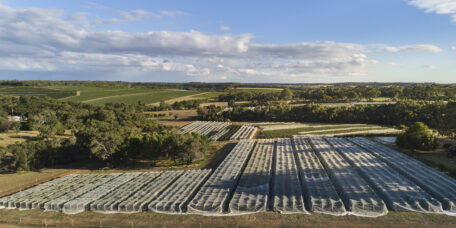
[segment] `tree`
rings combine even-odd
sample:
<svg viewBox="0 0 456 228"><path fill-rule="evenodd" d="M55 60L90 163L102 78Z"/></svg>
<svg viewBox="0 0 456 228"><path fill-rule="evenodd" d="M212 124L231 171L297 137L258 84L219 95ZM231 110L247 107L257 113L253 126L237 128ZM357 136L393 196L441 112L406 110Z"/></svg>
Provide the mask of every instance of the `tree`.
<svg viewBox="0 0 456 228"><path fill-rule="evenodd" d="M14 130L16 134L16 136L19 132L21 128L21 122L19 121L14 121L13 123L12 121L10 128Z"/></svg>
<svg viewBox="0 0 456 228"><path fill-rule="evenodd" d="M36 115L32 116L31 120L33 123L34 128L38 130L40 133L40 137L43 138L51 138L55 136L57 132L57 130L56 126L58 122L58 120L55 111L50 110L46 109Z"/></svg>
<svg viewBox="0 0 456 228"><path fill-rule="evenodd" d="M396 143L399 147L406 148L414 150L416 149L421 150L429 150L436 149L438 145L436 138L432 135L430 130L427 125L421 122L417 122L412 125L403 133L398 136Z"/></svg>
<svg viewBox="0 0 456 228"><path fill-rule="evenodd" d="M283 100L291 100L293 97L293 93L290 88L285 88L281 91L280 96L280 98Z"/></svg>

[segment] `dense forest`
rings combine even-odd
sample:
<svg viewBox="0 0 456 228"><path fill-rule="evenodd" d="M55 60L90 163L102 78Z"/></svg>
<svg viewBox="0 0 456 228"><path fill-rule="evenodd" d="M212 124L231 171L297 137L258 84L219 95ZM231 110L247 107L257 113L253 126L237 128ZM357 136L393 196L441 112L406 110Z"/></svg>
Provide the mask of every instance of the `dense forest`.
<svg viewBox="0 0 456 228"><path fill-rule="evenodd" d="M147 159L168 158L173 160L177 163L190 163L195 159L204 157L209 144L207 138L196 134L181 135L176 133L169 128L159 124L155 121L148 119L143 113L146 106L142 105L108 104L103 106L93 106L81 103L63 102L49 98L24 96L18 97L0 96L0 131L16 129L29 130L39 130L39 137L35 140L30 140L20 144L10 145L6 148L2 148L0 154L1 168L6 171L38 169L44 167L64 164L72 162L94 160L109 166L120 166L127 165L133 159ZM28 120L18 124L7 119L8 115L15 115L23 117ZM65 131L69 129L71 133L64 136Z"/></svg>

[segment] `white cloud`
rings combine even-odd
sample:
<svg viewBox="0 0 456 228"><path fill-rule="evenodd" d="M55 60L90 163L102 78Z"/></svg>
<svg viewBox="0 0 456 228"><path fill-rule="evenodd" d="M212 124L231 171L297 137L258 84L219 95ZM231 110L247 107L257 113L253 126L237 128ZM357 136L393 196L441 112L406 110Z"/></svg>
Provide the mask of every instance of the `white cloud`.
<svg viewBox="0 0 456 228"><path fill-rule="evenodd" d="M456 46L452 46L452 50L456 50Z"/></svg>
<svg viewBox="0 0 456 228"><path fill-rule="evenodd" d="M89 21L90 15L83 13L73 14L64 18L64 11L53 9L14 9L0 3L0 70L78 72L105 72L105 77L114 73L121 73L126 77L139 74L150 75L155 72L176 72L193 78L190 80L212 81L216 80L241 81L252 78L258 81L260 77L271 81L297 79L304 77L362 75L366 74L366 68L378 62L368 57L371 47L367 45L326 41L279 44L254 42L253 34L227 35L211 35L196 31L181 32L161 31L154 31L139 33L93 29L97 22ZM434 45L415 45L396 47L379 45L387 51L395 52L405 50L414 50L436 52L443 51ZM121 13L120 20L137 20L157 16L146 11L137 10ZM160 11L160 15L172 16L178 14Z"/></svg>
<svg viewBox="0 0 456 228"><path fill-rule="evenodd" d="M119 13L119 14L122 19L130 21L137 20L145 19L151 17L158 17L160 16L154 13L142 10L134 10L132 11L124 11Z"/></svg>
<svg viewBox="0 0 456 228"><path fill-rule="evenodd" d="M162 10L158 12L160 13L159 14L164 16L171 17L185 16L189 14L182 11L174 10Z"/></svg>
<svg viewBox="0 0 456 228"><path fill-rule="evenodd" d="M408 3L422 9L424 9L426 13L431 13L431 12L439 14L447 14L451 15L452 20L456 22L456 1L452 0L412 0Z"/></svg>
<svg viewBox="0 0 456 228"><path fill-rule="evenodd" d="M391 52L410 51L420 51L425 52L438 53L444 51L439 47L434 45L428 44L417 44L417 45L397 46L377 45L382 51Z"/></svg>
<svg viewBox="0 0 456 228"><path fill-rule="evenodd" d="M429 70L433 70L437 68L433 65L429 64L425 64L424 66L423 64L423 68Z"/></svg>
<svg viewBox="0 0 456 228"><path fill-rule="evenodd" d="M229 31L231 28L228 26L224 25L220 25L220 30L223 31Z"/></svg>

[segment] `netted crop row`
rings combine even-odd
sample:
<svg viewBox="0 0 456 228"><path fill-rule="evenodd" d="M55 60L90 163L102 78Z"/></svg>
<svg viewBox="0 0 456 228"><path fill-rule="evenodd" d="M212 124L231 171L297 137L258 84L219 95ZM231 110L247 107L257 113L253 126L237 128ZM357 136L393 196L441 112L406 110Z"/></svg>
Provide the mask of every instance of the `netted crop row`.
<svg viewBox="0 0 456 228"><path fill-rule="evenodd" d="M147 210L147 205L153 200L171 184L175 180L182 175L183 171L167 171L162 173L155 179L151 182L144 186L138 191L134 194L129 197L119 204L118 205L118 212L130 213L139 212Z"/></svg>
<svg viewBox="0 0 456 228"><path fill-rule="evenodd" d="M36 191L26 196L19 197L14 199L12 199L8 202L9 208L18 208L24 210L28 209L41 208L42 204L55 198L60 196L60 195L72 190L74 187L78 187L87 183L91 181L90 176L84 175L79 175L72 178L62 182L58 185L54 185L40 191Z"/></svg>
<svg viewBox="0 0 456 228"><path fill-rule="evenodd" d="M96 200L90 204L90 210L105 213L112 213L118 211L118 205L145 185L154 180L154 179L161 174L158 172L151 172L147 173L143 173L110 192L110 193Z"/></svg>
<svg viewBox="0 0 456 228"><path fill-rule="evenodd" d="M44 205L44 209L48 211L62 211L63 209L63 205L68 202L79 197L84 194L110 181L118 176L119 175L109 175L107 174L103 175L100 174L91 176L99 176L101 177L93 181L78 188L74 188L74 189L59 197L45 203Z"/></svg>
<svg viewBox="0 0 456 228"><path fill-rule="evenodd" d="M272 168L272 164L275 144L274 140L270 139L266 139L262 140L258 140L246 167L241 177L238 185L229 204L229 212L235 214L241 214L258 212L267 211L268 207L268 201Z"/></svg>
<svg viewBox="0 0 456 228"><path fill-rule="evenodd" d="M187 211L190 213L205 214L209 215L214 214L222 214L229 199L230 194L234 189L238 179L241 174L241 171L255 143L253 140L243 140L238 143L221 163L211 176L202 187L201 189L192 200L188 206Z"/></svg>
<svg viewBox="0 0 456 228"><path fill-rule="evenodd" d="M383 144L387 144L386 145L390 144L394 144L396 142L397 138L398 137L393 136L391 137L374 137L374 140Z"/></svg>
<svg viewBox="0 0 456 228"><path fill-rule="evenodd" d="M224 134L217 139L220 141L225 141L230 140L231 136L237 132L241 127L241 125L230 125L222 132L226 133Z"/></svg>
<svg viewBox="0 0 456 228"><path fill-rule="evenodd" d="M295 137L293 140L295 148L297 162L306 203L307 203L309 210L313 212L323 213L337 216L347 214L343 203L333 186L323 166L307 140L302 137Z"/></svg>
<svg viewBox="0 0 456 228"><path fill-rule="evenodd" d="M240 129L235 133L231 136L230 140L251 139L253 137L257 129L257 127L253 126L246 125L242 125Z"/></svg>
<svg viewBox="0 0 456 228"><path fill-rule="evenodd" d="M225 129L230 125L230 123L222 122L202 121L196 121L183 127L179 130L179 132L185 134L185 133L196 132L202 135L208 136L212 136Z"/></svg>
<svg viewBox="0 0 456 228"><path fill-rule="evenodd" d="M0 208L14 209L16 206L14 202L23 197L26 197L37 192L45 191L48 189L56 187L54 186L59 186L63 183L65 183L70 180L79 176L78 174L71 174L63 177L52 180L27 189L16 193L11 195L0 198Z"/></svg>
<svg viewBox="0 0 456 228"><path fill-rule="evenodd" d="M290 139L278 139L276 146L276 155L273 182L273 210L282 213L306 213L299 176L294 156L293 148Z"/></svg>
<svg viewBox="0 0 456 228"><path fill-rule="evenodd" d="M101 175L80 175L71 180L71 182L61 184L45 191L40 191L28 196L29 197L24 197L18 200L16 206L21 209L39 209L44 208L45 203L60 197L65 194L92 182L95 181L101 177Z"/></svg>
<svg viewBox="0 0 456 228"><path fill-rule="evenodd" d="M383 145L364 138L352 138L351 141L364 148L406 177L414 182L442 203L443 209L450 213L456 213L456 180L437 171L410 157Z"/></svg>
<svg viewBox="0 0 456 228"><path fill-rule="evenodd" d="M193 197L197 190L207 178L210 174L212 170L208 169L203 169L201 170L191 170L187 171L181 176L172 184L161 194L149 204L148 209L150 211L169 214L179 214L187 212L187 205L191 198Z"/></svg>
<svg viewBox="0 0 456 228"><path fill-rule="evenodd" d="M122 174L109 174L115 176L115 178L100 186L72 200L68 202L63 205L62 212L68 214L76 214L84 211L89 209L90 203L107 194L123 184L138 176L140 173L126 173Z"/></svg>
<svg viewBox="0 0 456 228"><path fill-rule="evenodd" d="M391 168L385 163L365 150L343 138L327 138L326 140L347 160L370 185L375 190L378 195L382 197L390 210L399 211L408 211L440 213L443 212L441 204L418 186L404 177L400 174Z"/></svg>
<svg viewBox="0 0 456 228"><path fill-rule="evenodd" d="M374 192L365 181L361 178L344 158L322 138L309 138L312 145L321 162L322 162L331 178L333 184L343 201L346 207L350 210L350 214L372 217L384 215L388 212L384 203Z"/></svg>

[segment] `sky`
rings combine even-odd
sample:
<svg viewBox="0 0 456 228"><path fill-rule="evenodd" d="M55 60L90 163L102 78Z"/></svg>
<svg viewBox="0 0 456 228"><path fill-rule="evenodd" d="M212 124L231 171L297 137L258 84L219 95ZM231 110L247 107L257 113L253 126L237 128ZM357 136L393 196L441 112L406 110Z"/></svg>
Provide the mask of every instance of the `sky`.
<svg viewBox="0 0 456 228"><path fill-rule="evenodd" d="M152 82L233 82L256 83L323 83L346 82L423 82L456 83L456 0L301 0L295 1L251 0L247 1L227 0L194 0L190 1L160 0L149 1L143 0L58 0L0 0L0 80L98 80Z"/></svg>

